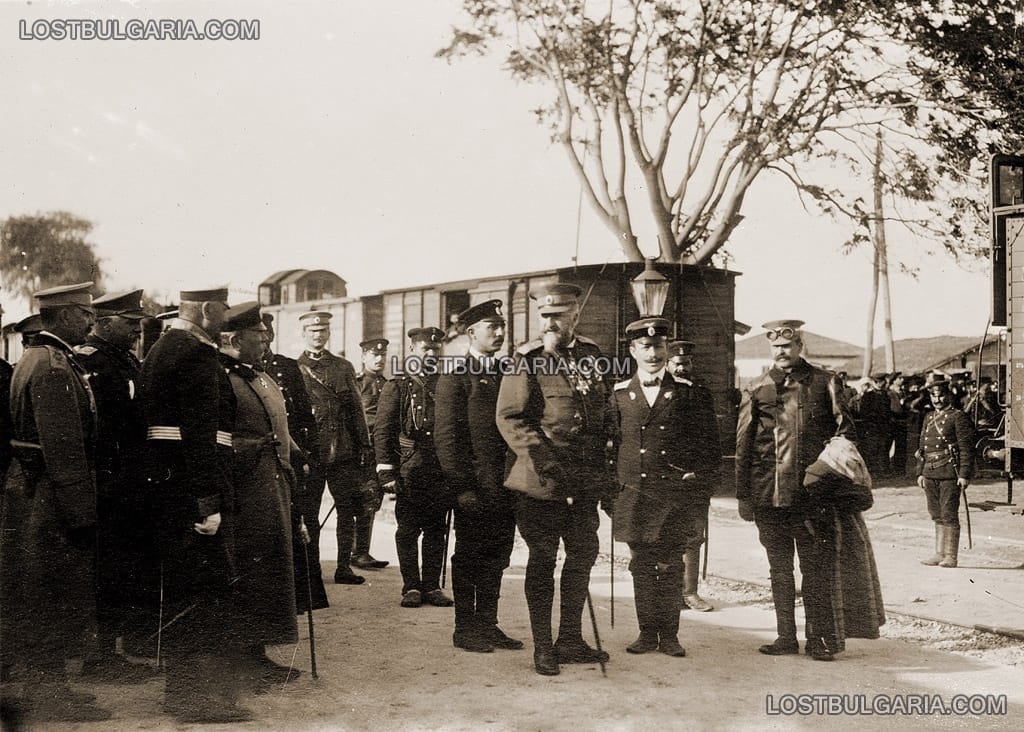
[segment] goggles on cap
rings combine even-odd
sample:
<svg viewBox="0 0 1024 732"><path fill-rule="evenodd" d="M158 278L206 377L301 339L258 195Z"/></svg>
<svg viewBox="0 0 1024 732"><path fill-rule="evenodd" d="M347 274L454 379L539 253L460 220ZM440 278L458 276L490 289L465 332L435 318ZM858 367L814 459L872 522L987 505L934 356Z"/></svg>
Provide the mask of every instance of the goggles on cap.
<svg viewBox="0 0 1024 732"><path fill-rule="evenodd" d="M774 341L781 337L781 338L789 340L794 338L798 335L798 330L788 326L774 329L766 333L766 336L769 341Z"/></svg>

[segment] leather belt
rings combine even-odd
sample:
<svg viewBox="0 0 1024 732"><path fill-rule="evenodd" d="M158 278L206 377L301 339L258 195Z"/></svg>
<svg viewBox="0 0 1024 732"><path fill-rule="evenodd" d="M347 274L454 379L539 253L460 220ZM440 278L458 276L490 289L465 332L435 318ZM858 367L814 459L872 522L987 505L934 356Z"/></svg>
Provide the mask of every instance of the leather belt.
<svg viewBox="0 0 1024 732"><path fill-rule="evenodd" d="M147 430L147 439L152 440L160 440L181 441L182 439L180 428L175 426L150 426ZM232 433L219 430L216 433L216 440L217 444L232 448Z"/></svg>

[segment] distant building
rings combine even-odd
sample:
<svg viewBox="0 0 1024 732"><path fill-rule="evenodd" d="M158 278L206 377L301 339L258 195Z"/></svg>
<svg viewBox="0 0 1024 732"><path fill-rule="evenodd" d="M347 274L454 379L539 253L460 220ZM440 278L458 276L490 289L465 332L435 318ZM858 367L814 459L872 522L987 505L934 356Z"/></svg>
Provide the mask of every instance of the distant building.
<svg viewBox="0 0 1024 732"><path fill-rule="evenodd" d="M977 337L947 336L896 340L894 344L895 370L905 375L922 374L937 371L948 373L968 368L974 378L978 376L978 351L982 340ZM1000 374L1006 369L1000 367L1007 359L1006 347L997 335L987 337L981 367L981 374L1001 382ZM860 376L863 368L863 353L859 354L841 366L852 376ZM872 359L875 373L884 372L884 348L879 348L874 351Z"/></svg>
<svg viewBox="0 0 1024 732"><path fill-rule="evenodd" d="M735 348L736 386L742 390L753 380L768 370L772 364L771 342L766 338L763 331L755 335L736 341ZM831 370L839 370L854 357L862 353L863 349L855 345L803 330L804 348L803 357L810 362Z"/></svg>

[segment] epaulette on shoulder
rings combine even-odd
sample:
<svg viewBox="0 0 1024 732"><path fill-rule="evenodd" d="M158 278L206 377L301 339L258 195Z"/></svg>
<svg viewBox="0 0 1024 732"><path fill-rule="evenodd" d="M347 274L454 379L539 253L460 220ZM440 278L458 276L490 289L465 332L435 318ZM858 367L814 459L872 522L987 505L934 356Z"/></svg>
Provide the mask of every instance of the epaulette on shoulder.
<svg viewBox="0 0 1024 732"><path fill-rule="evenodd" d="M85 356L89 356L94 354L99 350L95 347L90 345L82 345L75 348L76 355Z"/></svg>
<svg viewBox="0 0 1024 732"><path fill-rule="evenodd" d="M598 345L595 341L584 336L577 335L576 339L578 342L593 346L598 347Z"/></svg>
<svg viewBox="0 0 1024 732"><path fill-rule="evenodd" d="M526 355L540 348L543 348L543 339L534 339L524 343L517 348L516 352L522 355Z"/></svg>
<svg viewBox="0 0 1024 732"><path fill-rule="evenodd" d="M631 378L623 381L617 382L612 386L614 391L624 390L628 388L631 381Z"/></svg>
<svg viewBox="0 0 1024 732"><path fill-rule="evenodd" d="M691 380L681 376L677 376L672 373L671 377L675 382L687 385L692 387L697 385Z"/></svg>

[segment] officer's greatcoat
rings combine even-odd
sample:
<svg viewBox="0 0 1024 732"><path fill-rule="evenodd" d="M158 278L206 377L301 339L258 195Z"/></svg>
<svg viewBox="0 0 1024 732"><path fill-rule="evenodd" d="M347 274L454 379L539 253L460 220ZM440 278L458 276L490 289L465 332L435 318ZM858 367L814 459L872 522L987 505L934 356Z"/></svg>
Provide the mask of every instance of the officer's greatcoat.
<svg viewBox="0 0 1024 732"><path fill-rule="evenodd" d="M81 649L86 633L94 628L95 612L93 577L94 547L82 543L81 537L96 525L96 492L94 467L95 405L82 368L78 365L68 344L44 331L20 358L14 370L11 385L11 411L15 458L10 467L6 485L11 513L5 517L5 528L21 538L17 547L4 546L5 577L17 576L22 595L13 599L20 602L30 621L20 631L32 636L15 641L43 643L69 656Z"/></svg>
<svg viewBox="0 0 1024 732"><path fill-rule="evenodd" d="M615 505L615 539L627 542L652 543L658 539L663 522L674 511L688 505L703 505L714 485L714 475L721 465L721 451L715 413L708 391L685 380L665 373L653 405L648 405L638 374L614 386L612 401L617 446L617 480L623 488Z"/></svg>
<svg viewBox="0 0 1024 732"><path fill-rule="evenodd" d="M235 510L233 518L234 564L238 577L235 588L240 633L247 644L279 644L295 642L297 635L293 565L291 488L294 478L290 462L292 441L289 435L284 397L269 376L235 360L221 355L235 398L233 437L232 480L235 490Z"/></svg>

